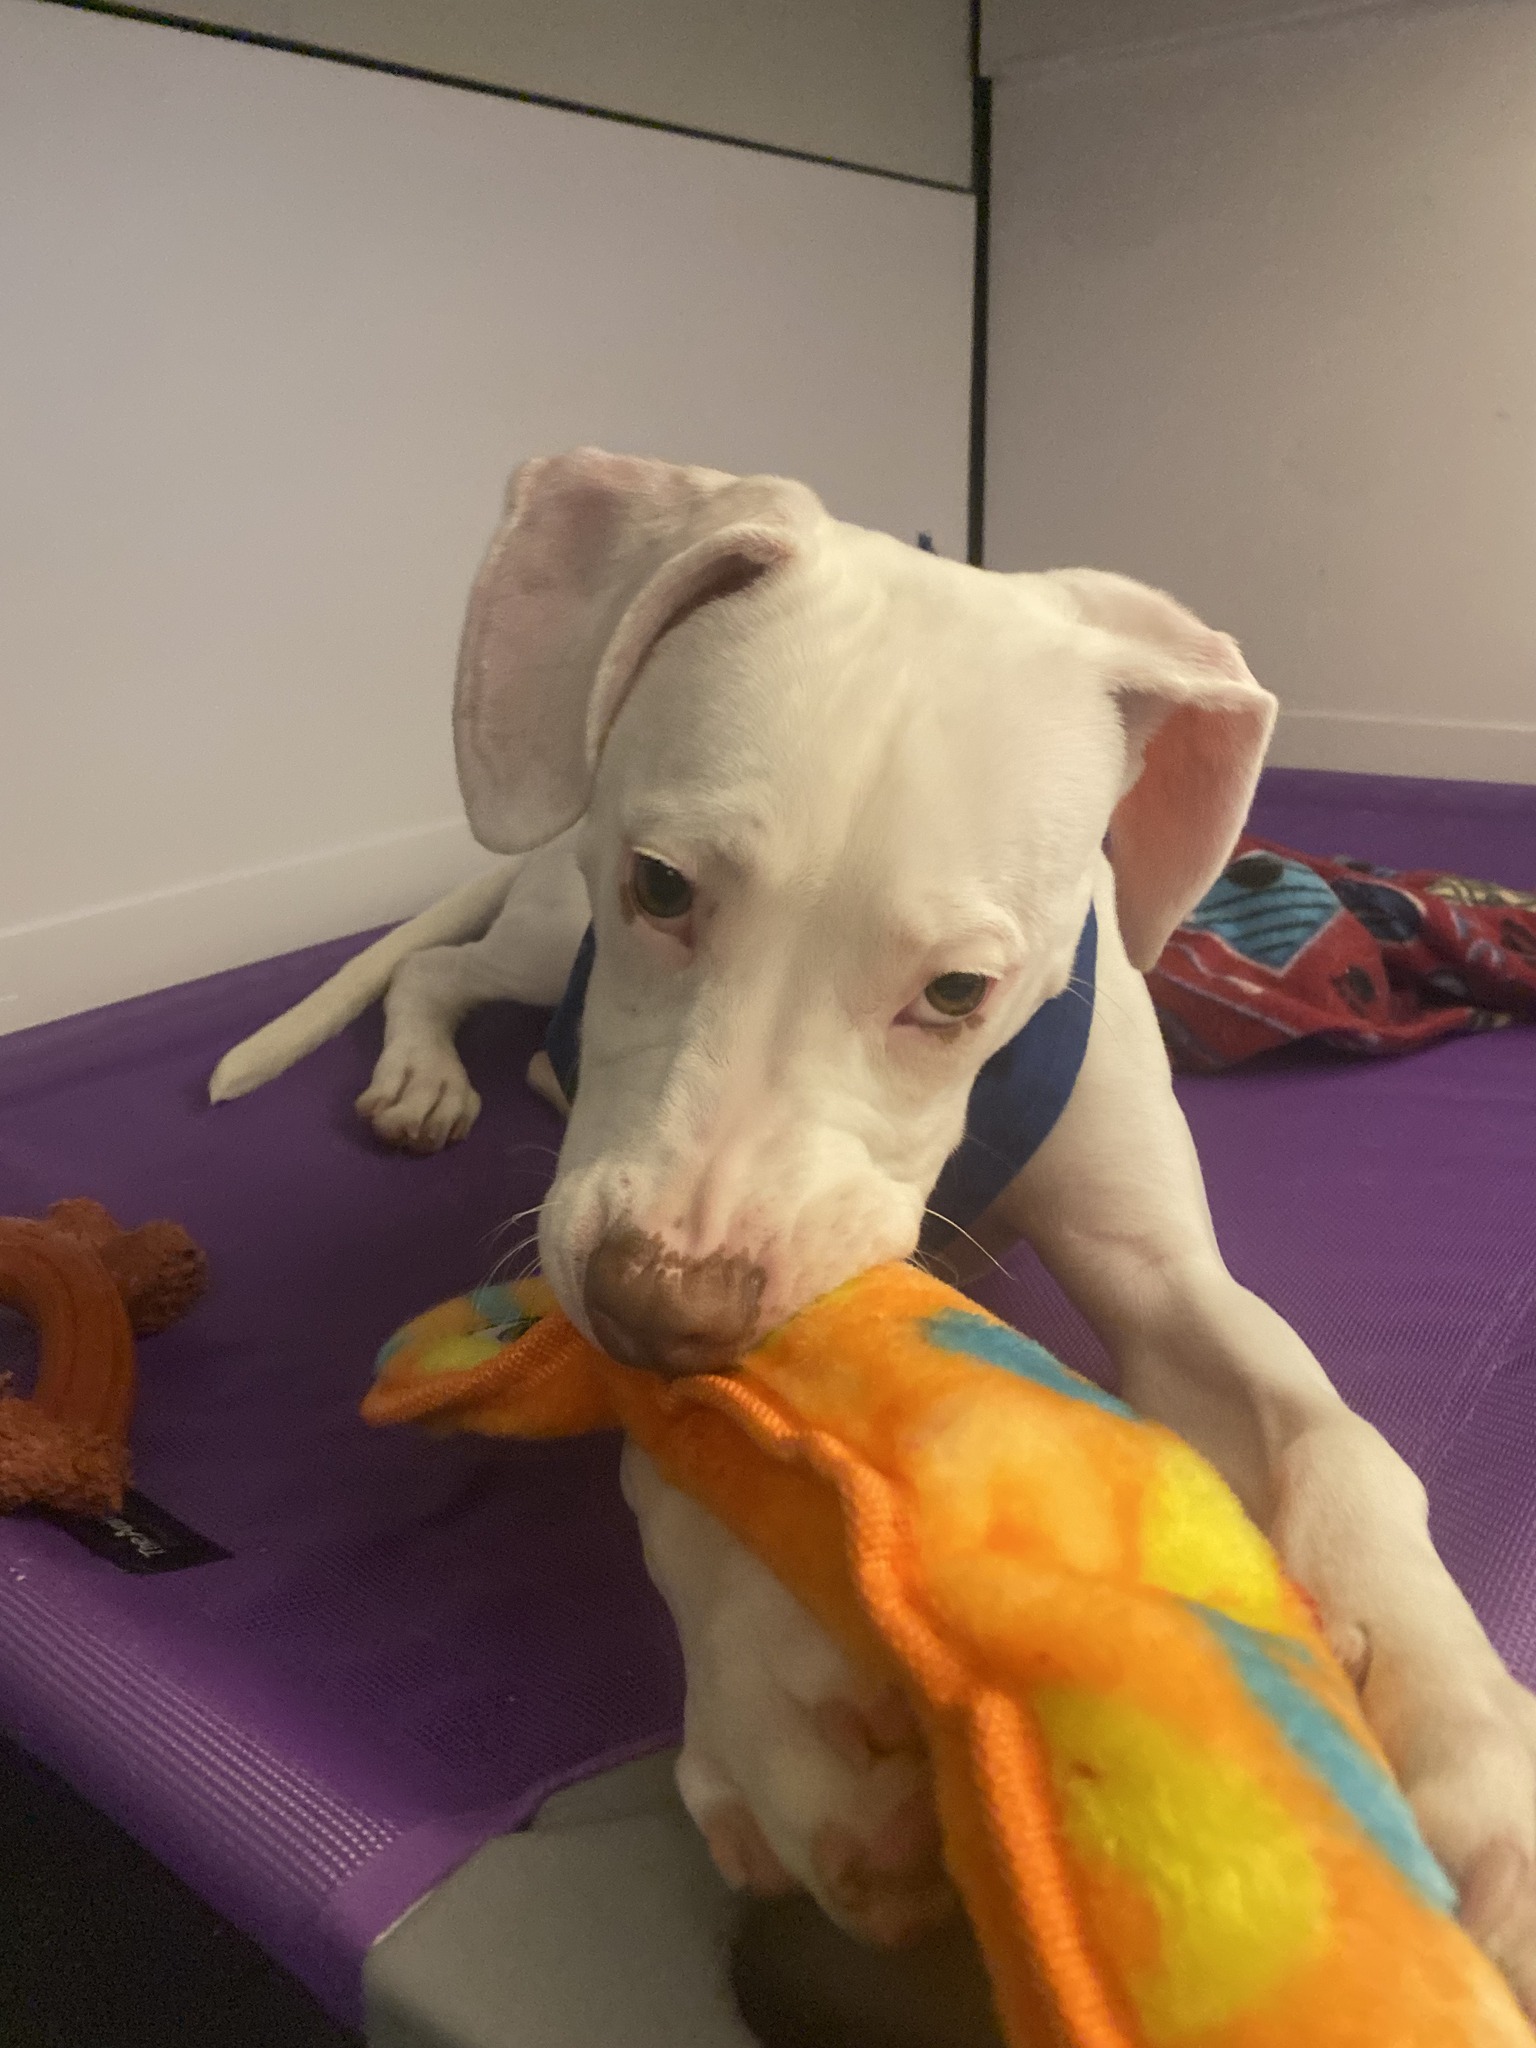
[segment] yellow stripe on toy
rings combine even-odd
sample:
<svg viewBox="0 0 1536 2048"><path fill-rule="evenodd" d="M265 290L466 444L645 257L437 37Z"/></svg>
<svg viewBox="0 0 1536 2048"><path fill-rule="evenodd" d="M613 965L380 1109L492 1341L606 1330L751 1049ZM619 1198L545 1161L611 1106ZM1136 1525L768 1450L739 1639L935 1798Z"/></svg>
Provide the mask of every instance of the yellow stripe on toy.
<svg viewBox="0 0 1536 2048"><path fill-rule="evenodd" d="M677 1483L734 1529L859 1660L901 1679L928 1733L948 1864L978 1932L1007 2039L1028 2048L1532 2048L1534 2037L1500 1978L1453 1921L1453 1891L1424 1845L1309 1609L1221 1479L1189 1449L927 1274L893 1265L840 1288L767 1339L736 1374L667 1382L617 1366L579 1337L536 1282L443 1305L387 1345L362 1413L369 1419L537 1436L622 1424Z"/></svg>

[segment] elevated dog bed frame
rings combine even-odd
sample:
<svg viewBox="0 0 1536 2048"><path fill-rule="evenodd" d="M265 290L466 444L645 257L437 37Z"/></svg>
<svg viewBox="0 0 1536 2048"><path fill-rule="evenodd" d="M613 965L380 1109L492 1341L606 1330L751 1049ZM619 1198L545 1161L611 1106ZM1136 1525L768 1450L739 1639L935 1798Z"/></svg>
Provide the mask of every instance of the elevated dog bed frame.
<svg viewBox="0 0 1536 2048"><path fill-rule="evenodd" d="M38 1213L61 1195L93 1194L124 1220L165 1214L207 1247L213 1284L196 1313L141 1347L136 1487L190 1536L164 1526L165 1553L181 1570L124 1571L61 1528L27 1515L0 1521L0 1729L78 1788L355 2025L361 2011L364 1958L401 1914L564 1787L598 1778L676 1741L682 1673L665 1611L643 1571L610 1440L498 1445L365 1430L356 1418L375 1348L402 1320L447 1295L486 1280L532 1219L497 1229L539 1201L553 1164L560 1126L522 1081L543 1020L508 1006L477 1013L462 1036L486 1110L470 1144L427 1160L381 1151L351 1115L378 1043L371 1016L269 1088L213 1111L203 1090L217 1056L355 950L356 940L307 951L0 1040L0 1214ZM1232 1269L1298 1327L1353 1405L1386 1433L1429 1484L1436 1539L1515 1671L1536 1679L1536 1033L1512 1028L1395 1061L1289 1058L1224 1077L1180 1083ZM1536 790L1271 771L1255 812L1255 829L1303 848L1536 885ZM980 1290L1079 1368L1103 1371L1092 1339L1023 1252ZM663 1920L718 1915L717 1896L672 1817L659 1838L639 1832L604 1881L625 1891L623 1855L648 1864L651 1907L672 1887ZM548 1827L507 1885L579 1884ZM610 1778L655 1804L660 1767ZM0 1326L0 1364L25 1347L18 1325ZM484 1915L488 1953L518 1916ZM452 1916L412 1917L452 1948ZM459 1997L475 1998L455 1950Z"/></svg>

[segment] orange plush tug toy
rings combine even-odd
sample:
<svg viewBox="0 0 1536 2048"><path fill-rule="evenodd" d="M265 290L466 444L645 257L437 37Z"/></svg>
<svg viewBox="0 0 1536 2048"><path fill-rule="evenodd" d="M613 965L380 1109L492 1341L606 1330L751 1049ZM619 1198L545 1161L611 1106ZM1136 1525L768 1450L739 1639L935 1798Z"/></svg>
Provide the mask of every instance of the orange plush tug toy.
<svg viewBox="0 0 1536 2048"><path fill-rule="evenodd" d="M1499 1976L1455 1922L1455 1892L1427 1849L1308 1605L1219 1476L1178 1438L1064 1368L1039 1347L914 1266L886 1266L846 1284L767 1337L735 1373L666 1380L614 1364L580 1337L538 1282L491 1288L431 1310L383 1349L365 1417L534 1438L622 1424L671 1479L734 1530L867 1670L901 1684L928 1737L948 1867L974 1925L1009 2048L1533 2048L1533 2035Z"/></svg>
<svg viewBox="0 0 1536 2048"><path fill-rule="evenodd" d="M28 1317L39 1331L40 1353L35 1390L29 1399L12 1393L0 1378L0 1513L30 1505L88 1514L120 1510L129 1472L127 1439L135 1388L134 1338L161 1330L192 1307L206 1283L206 1256L180 1226L162 1220L126 1231L95 1201L83 1198L55 1203L45 1221L0 1218L0 1300Z"/></svg>

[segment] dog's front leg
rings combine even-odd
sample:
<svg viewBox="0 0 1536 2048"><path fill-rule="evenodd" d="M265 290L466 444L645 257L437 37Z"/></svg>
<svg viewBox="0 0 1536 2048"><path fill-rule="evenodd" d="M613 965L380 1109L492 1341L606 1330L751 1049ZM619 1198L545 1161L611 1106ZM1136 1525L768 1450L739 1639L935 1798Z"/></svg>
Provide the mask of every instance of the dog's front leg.
<svg viewBox="0 0 1536 2048"><path fill-rule="evenodd" d="M928 1766L919 1732L899 1693L860 1674L815 1620L747 1549L702 1507L664 1481L647 1454L628 1443L623 1462L624 1492L640 1523L647 1564L677 1623L686 1669L685 1738L677 1769L678 1789L728 1883L763 1895L804 1886L847 1929L880 1945L899 1945L946 1917L955 1901L943 1869Z"/></svg>
<svg viewBox="0 0 1536 2048"><path fill-rule="evenodd" d="M1108 1346L1129 1403L1180 1432L1222 1471L1317 1604L1334 1645L1359 1682L1365 1709L1411 1800L1428 1841L1460 1889L1462 1917L1502 1965L1527 2005L1536 2010L1536 1701L1512 1680L1430 1542L1423 1486L1378 1433L1348 1410L1305 1345L1276 1313L1232 1279L1220 1257L1192 1141L1175 1096L1146 985L1125 959L1108 890L1100 892L1098 994L1085 1066L1057 1127L978 1232L994 1247L1026 1235Z"/></svg>
<svg viewBox="0 0 1536 2048"><path fill-rule="evenodd" d="M395 971L384 999L385 1042L367 1089L355 1106L383 1141L414 1152L432 1153L469 1135L481 1103L454 1046L458 1024L471 1008L495 1000L555 1004L565 985L589 914L584 884L575 863L570 833L525 860L494 923L479 941L428 948L405 959Z"/></svg>

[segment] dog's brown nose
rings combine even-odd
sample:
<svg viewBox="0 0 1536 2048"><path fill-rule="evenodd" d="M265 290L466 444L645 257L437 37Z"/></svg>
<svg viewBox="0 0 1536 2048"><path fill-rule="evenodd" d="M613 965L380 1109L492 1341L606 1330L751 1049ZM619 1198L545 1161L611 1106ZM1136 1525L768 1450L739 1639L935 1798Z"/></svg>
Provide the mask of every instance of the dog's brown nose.
<svg viewBox="0 0 1536 2048"><path fill-rule="evenodd" d="M596 1340L620 1363L651 1369L669 1377L728 1370L736 1364L754 1336L766 1275L743 1254L715 1253L703 1259L689 1259L666 1248L658 1238L629 1228L602 1239L588 1263L584 1294L587 1315Z"/></svg>

